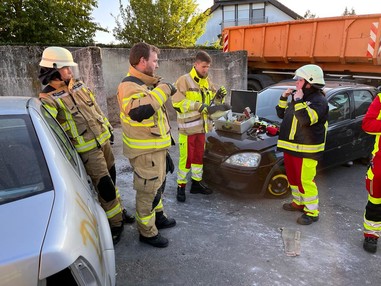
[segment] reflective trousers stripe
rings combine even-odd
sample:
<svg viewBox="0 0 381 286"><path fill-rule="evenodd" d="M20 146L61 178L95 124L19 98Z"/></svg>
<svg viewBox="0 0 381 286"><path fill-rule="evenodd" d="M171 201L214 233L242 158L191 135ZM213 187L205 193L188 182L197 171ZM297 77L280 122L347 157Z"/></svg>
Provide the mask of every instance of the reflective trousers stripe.
<svg viewBox="0 0 381 286"><path fill-rule="evenodd" d="M192 135L186 135L179 133L179 138L178 142L179 148L179 160L177 176L177 184L187 184L187 176L190 170L191 172L191 178L199 182L202 178L203 172L203 157L205 145L205 134L201 133Z"/></svg>
<svg viewBox="0 0 381 286"><path fill-rule="evenodd" d="M367 220L364 215L364 224L363 222L364 230L364 234L372 235L373 236L380 237L381 233L381 222L376 222L368 220Z"/></svg>
<svg viewBox="0 0 381 286"><path fill-rule="evenodd" d="M121 213L121 206L118 200L117 200L118 202L113 208L107 211L106 212L107 218L110 219L111 219L117 215Z"/></svg>
<svg viewBox="0 0 381 286"><path fill-rule="evenodd" d="M380 237L381 235L381 198L376 198L374 197L370 194L368 194L368 202L365 209L363 227L364 225L364 235L367 236L371 236Z"/></svg>
<svg viewBox="0 0 381 286"><path fill-rule="evenodd" d="M297 205L304 206L304 212L311 216L318 216L319 212L319 207L318 190L316 185L314 179L316 175L316 171L317 161L312 159L306 158L302 158L293 156L287 153L284 153L284 160L286 171L287 176L289 181L292 192L293 198L293 202Z"/></svg>

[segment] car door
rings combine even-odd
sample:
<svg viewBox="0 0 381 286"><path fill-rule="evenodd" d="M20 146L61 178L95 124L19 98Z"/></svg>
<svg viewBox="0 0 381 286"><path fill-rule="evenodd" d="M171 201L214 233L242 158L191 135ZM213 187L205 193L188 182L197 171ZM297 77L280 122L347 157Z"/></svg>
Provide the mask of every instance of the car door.
<svg viewBox="0 0 381 286"><path fill-rule="evenodd" d="M328 119L328 129L324 154L322 163L323 167L328 167L333 165L347 162L350 157L350 152L352 152L353 137L355 133L354 127L352 123L352 115L351 96L348 91L339 91L329 96L328 99L329 112Z"/></svg>

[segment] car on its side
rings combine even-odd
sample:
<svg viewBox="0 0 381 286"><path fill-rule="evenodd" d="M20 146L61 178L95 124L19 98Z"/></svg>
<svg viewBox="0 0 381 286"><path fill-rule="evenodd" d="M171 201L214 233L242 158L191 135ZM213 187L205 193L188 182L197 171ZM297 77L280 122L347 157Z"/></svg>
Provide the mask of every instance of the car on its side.
<svg viewBox="0 0 381 286"><path fill-rule="evenodd" d="M273 197L284 197L290 193L289 183L285 174L282 152L278 152L276 148L278 136L273 136L266 133L255 133L251 129L241 134L237 134L227 131L215 129L207 134L204 158L204 173L203 178L208 185L215 188L236 193L259 193ZM322 160L319 161L318 170L351 162L357 159L369 159L374 143L374 137L365 133L361 128L362 120L371 102L379 91L373 86L344 81L327 81L324 89L329 106L329 112L328 129L325 149ZM263 122L280 126L281 120L277 116L275 108L282 93L288 88L295 88L295 81L291 80L273 85L259 92L257 97L253 96L251 100L256 100L256 110L254 114Z"/></svg>
<svg viewBox="0 0 381 286"><path fill-rule="evenodd" d="M1 231L0 246L0 285L44 285L115 285L115 254L109 224L105 213L98 201L95 191L78 154L58 122L51 116L37 98L28 97L0 96L0 227Z"/></svg>

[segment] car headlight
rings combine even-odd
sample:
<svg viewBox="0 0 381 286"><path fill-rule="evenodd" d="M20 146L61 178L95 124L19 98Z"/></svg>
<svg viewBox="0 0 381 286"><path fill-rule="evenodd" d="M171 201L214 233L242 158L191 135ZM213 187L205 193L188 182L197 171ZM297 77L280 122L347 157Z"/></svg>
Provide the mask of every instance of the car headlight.
<svg viewBox="0 0 381 286"><path fill-rule="evenodd" d="M258 167L260 163L261 157L262 156L258 153L249 152L245 153L238 153L231 156L224 162L231 165L246 167Z"/></svg>

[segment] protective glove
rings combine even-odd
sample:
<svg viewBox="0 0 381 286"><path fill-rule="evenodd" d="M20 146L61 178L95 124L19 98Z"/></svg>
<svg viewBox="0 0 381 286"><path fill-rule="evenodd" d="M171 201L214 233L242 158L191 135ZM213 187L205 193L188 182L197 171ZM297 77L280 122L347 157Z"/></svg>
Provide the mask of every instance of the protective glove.
<svg viewBox="0 0 381 286"><path fill-rule="evenodd" d="M215 95L215 98L220 100L224 100L222 99L227 95L227 91L225 87L223 86L221 86L217 91Z"/></svg>
<svg viewBox="0 0 381 286"><path fill-rule="evenodd" d="M175 166L174 165L173 161L168 151L167 150L166 159L166 173L170 172L172 174L174 171Z"/></svg>
<svg viewBox="0 0 381 286"><path fill-rule="evenodd" d="M225 104L225 103L220 105L208 106L207 108L207 112L208 114L212 114L218 111L226 111L232 108L231 107L229 104Z"/></svg>
<svg viewBox="0 0 381 286"><path fill-rule="evenodd" d="M114 136L113 131L109 126L109 131L111 136L110 136L109 140L111 145L115 144L114 143Z"/></svg>
<svg viewBox="0 0 381 286"><path fill-rule="evenodd" d="M198 111L201 113L205 110L207 109L208 105L204 104L203 104L199 107Z"/></svg>
<svg viewBox="0 0 381 286"><path fill-rule="evenodd" d="M170 96L173 96L177 91L177 89L173 84L169 83L164 83L167 84L170 90Z"/></svg>

